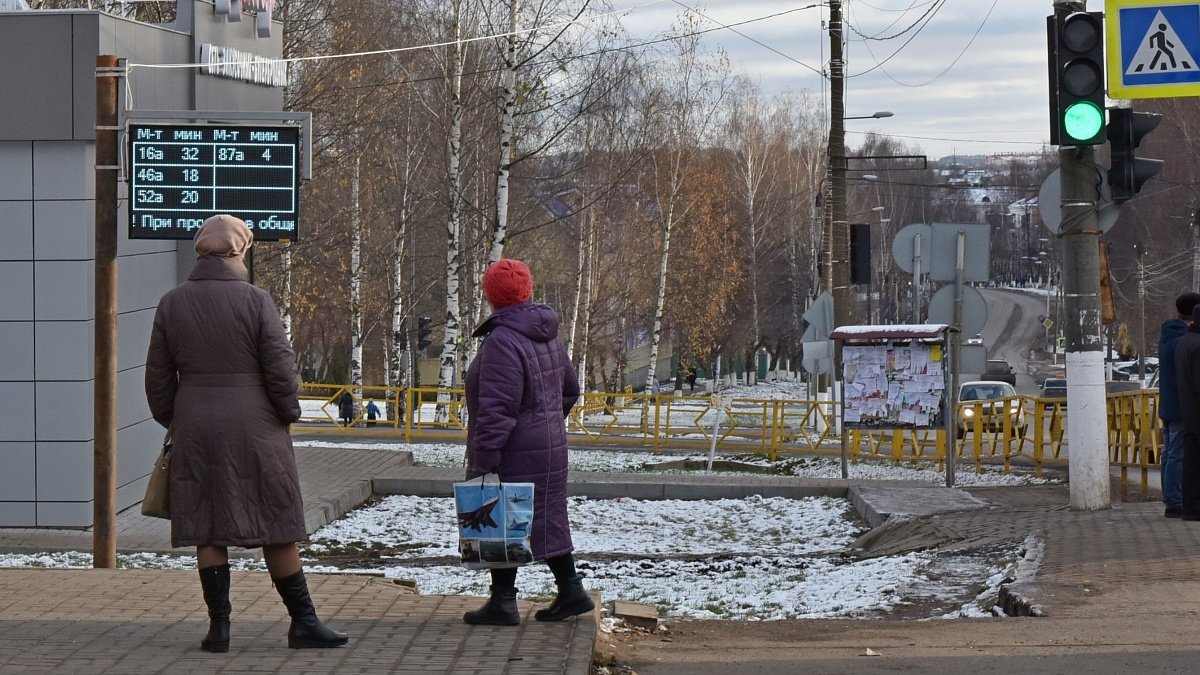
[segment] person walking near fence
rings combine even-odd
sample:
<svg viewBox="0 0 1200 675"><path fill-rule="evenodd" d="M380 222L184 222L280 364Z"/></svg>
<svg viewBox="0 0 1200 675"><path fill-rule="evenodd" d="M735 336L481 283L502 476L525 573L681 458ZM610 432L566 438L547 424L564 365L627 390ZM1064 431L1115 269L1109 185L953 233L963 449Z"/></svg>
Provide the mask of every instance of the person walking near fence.
<svg viewBox="0 0 1200 675"><path fill-rule="evenodd" d="M339 417L343 426L349 429L355 417L355 405L353 396L350 391L345 391L338 397Z"/></svg>
<svg viewBox="0 0 1200 675"><path fill-rule="evenodd" d="M567 461L565 418L580 396L579 384L558 332L559 318L550 306L531 302L533 283L529 268L519 260L503 259L487 268L483 280L485 294L494 311L472 335L484 339L468 369L465 383L468 412L467 479L496 472L504 482L534 482L534 510L530 534L533 558L545 561L554 575L558 593L551 605L534 613L537 621L557 621L595 609L575 568L566 497ZM470 624L517 625L521 621L516 603L516 568L491 569L491 596L482 608L464 613L464 621Z"/></svg>
<svg viewBox="0 0 1200 675"><path fill-rule="evenodd" d="M291 617L287 643L291 648L330 647L346 644L347 636L329 628L316 615L295 542L307 539L297 468L288 425L300 419L299 384L292 347L285 336L278 311L268 292L251 285L243 258L253 242L253 233L243 221L225 214L206 219L194 237L198 260L187 281L162 296L155 314L146 365L145 390L152 417L170 430L174 441L170 472L171 537L173 547L196 546L200 579L210 619L209 629L200 646L204 651L225 652L229 650L231 605L228 546L261 548L272 580Z"/></svg>
<svg viewBox="0 0 1200 675"><path fill-rule="evenodd" d="M1177 317L1169 319L1161 325L1158 347L1159 397L1158 416L1162 420L1163 438L1161 458L1160 482L1166 517L1177 518L1183 515L1181 476L1184 450L1183 412L1180 407L1175 366L1175 355L1178 343L1188 330L1194 308L1200 304L1200 293L1188 291L1178 296L1175 301Z"/></svg>

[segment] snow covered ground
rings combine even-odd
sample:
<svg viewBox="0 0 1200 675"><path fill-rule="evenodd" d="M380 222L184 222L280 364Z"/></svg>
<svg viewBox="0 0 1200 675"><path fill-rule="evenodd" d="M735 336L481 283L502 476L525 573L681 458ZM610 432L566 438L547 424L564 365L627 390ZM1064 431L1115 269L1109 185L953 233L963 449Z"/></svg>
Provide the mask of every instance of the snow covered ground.
<svg viewBox="0 0 1200 675"><path fill-rule="evenodd" d="M755 620L831 617L878 617L919 604L918 616L985 616L1021 547L964 555L921 553L870 559L842 555L843 550L866 529L843 500L824 498L797 500L754 497L740 500L662 501L572 499L570 510L579 569L585 574L587 587L601 591L604 600L622 599L653 604L666 616ZM317 531L303 552L309 571L383 574L389 577L414 579L423 594L487 594L488 574L458 567L452 500L394 496L378 500ZM579 471L620 472L656 472L655 464L683 459L704 460L701 453L653 455L649 452L571 449L570 468ZM465 449L459 444L344 443L303 440L296 445L410 451L419 465L462 467ZM908 480L942 483L945 476L930 466L864 462L850 467L850 478ZM840 478L840 462L828 457L793 457L769 466L772 473L817 478ZM0 567L91 567L89 552L0 556ZM553 579L543 564L522 568L517 582L523 598L549 596L554 592ZM195 569L193 556L119 555L119 567ZM957 476L960 485L1011 485L1047 481L1026 475L1007 475L990 468L980 475L960 469ZM802 396L802 385L781 383L724 390L723 396L766 398ZM235 569L264 570L261 559L233 559ZM742 456L737 461L771 465L764 457Z"/></svg>
<svg viewBox="0 0 1200 675"><path fill-rule="evenodd" d="M939 601L941 615L981 615L984 609L972 603L982 580L998 574L1017 554L1008 551L995 560L988 556L940 556L922 553L863 560L842 557L841 552L865 529L844 500L828 498L792 499L753 497L741 500L665 501L572 499L569 509L579 569L586 575L588 588L599 590L606 600L621 599L654 604L665 616L763 620L795 618L879 616L908 603ZM353 572L383 572L386 576L415 580L422 594L487 594L488 573L465 571L457 566L453 500L392 496L361 509L315 533L304 555L315 563L308 569ZM522 568L518 579L523 598L553 594L553 579L543 564Z"/></svg>
<svg viewBox="0 0 1200 675"><path fill-rule="evenodd" d="M983 555L942 555L919 553L870 559L843 557L841 553L864 529L843 500L827 498L797 500L754 497L742 500L662 501L572 499L570 509L578 565L591 589L599 590L606 601L621 599L654 604L664 616L755 620L834 617L878 617L916 603L928 608L919 614L949 617L985 615L1017 551L1005 550ZM420 593L487 595L488 573L464 570L457 565L453 504L451 499L392 496L359 509L315 533L303 552L309 572L370 573L415 580ZM0 567L91 567L91 555L81 552L28 555L0 555ZM553 579L543 564L522 568L517 581L523 598L549 596L554 592ZM120 567L194 569L194 557L139 554L118 556ZM263 570L261 560L234 558L234 569Z"/></svg>

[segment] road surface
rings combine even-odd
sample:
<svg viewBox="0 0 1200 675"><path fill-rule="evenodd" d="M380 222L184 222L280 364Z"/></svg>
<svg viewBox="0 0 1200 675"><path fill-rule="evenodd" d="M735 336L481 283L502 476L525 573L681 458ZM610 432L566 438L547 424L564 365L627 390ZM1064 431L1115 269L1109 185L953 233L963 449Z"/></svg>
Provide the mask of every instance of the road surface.
<svg viewBox="0 0 1200 675"><path fill-rule="evenodd" d="M1046 297L1022 292L991 289L980 289L986 301L988 313L982 336L988 351L987 359L1004 359L1017 371L1016 389L1019 393L1032 395L1038 393L1038 387L1028 372L1027 366L1031 351L1045 345L1045 328L1038 322L1038 317L1046 314Z"/></svg>

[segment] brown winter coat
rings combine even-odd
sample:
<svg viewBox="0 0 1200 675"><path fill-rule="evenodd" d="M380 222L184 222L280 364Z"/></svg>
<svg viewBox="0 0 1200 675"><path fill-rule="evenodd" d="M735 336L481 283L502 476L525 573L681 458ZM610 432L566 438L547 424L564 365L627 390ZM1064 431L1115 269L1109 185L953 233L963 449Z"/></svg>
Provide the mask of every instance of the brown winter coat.
<svg viewBox="0 0 1200 675"><path fill-rule="evenodd" d="M288 425L300 417L295 359L270 294L250 284L245 266L236 258L201 257L188 280L161 298L154 320L146 367L145 385L150 411L158 422L171 428L176 447L171 462L170 486L172 546L203 545L253 547L302 541L307 537L296 465Z"/></svg>

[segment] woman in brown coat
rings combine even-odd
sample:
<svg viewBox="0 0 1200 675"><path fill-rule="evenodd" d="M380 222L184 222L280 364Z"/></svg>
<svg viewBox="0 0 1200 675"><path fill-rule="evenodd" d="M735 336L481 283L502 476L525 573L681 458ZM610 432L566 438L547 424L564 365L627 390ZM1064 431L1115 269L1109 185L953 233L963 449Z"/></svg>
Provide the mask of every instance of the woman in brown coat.
<svg viewBox="0 0 1200 675"><path fill-rule="evenodd" d="M329 628L315 614L295 542L307 539L297 470L288 425L300 418L295 357L270 294L250 284L243 257L253 241L253 233L242 220L224 214L207 219L194 237L198 261L188 280L162 297L155 314L146 367L145 388L151 413L158 422L170 428L174 443L170 474L171 534L173 547L196 545L200 578L210 618L209 632L200 644L205 651L228 652L230 616L228 546L260 547L275 586L292 619L288 635L289 648L340 646L349 638Z"/></svg>

